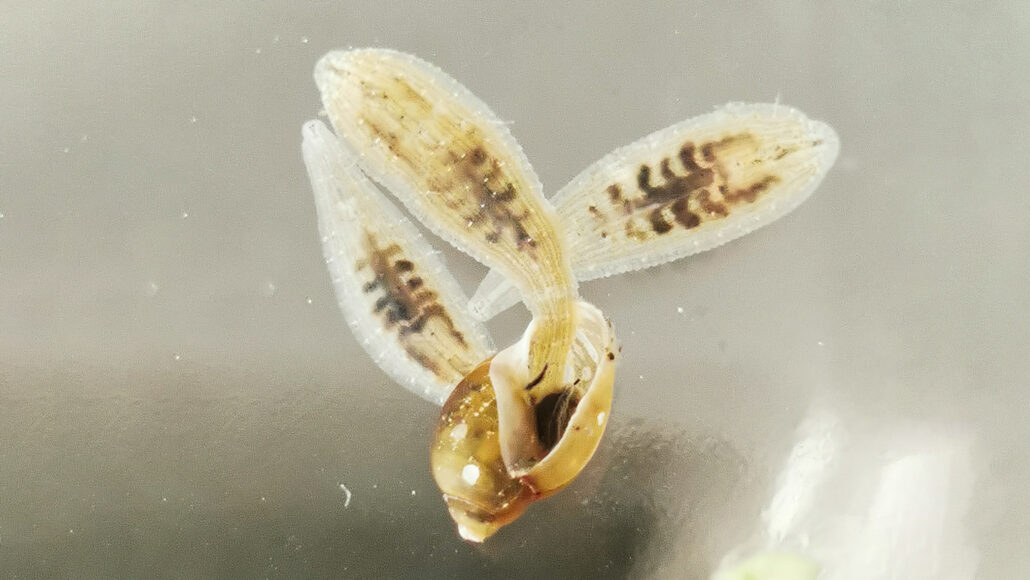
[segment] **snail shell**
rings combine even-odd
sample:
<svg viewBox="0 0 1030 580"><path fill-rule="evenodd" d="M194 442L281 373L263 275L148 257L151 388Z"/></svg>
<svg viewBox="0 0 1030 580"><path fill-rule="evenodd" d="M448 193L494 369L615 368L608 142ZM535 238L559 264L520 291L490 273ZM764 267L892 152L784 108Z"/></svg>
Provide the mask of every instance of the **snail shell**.
<svg viewBox="0 0 1030 580"><path fill-rule="evenodd" d="M604 432L610 412L613 389L615 356L610 325L597 308L585 302L577 302L575 310L575 339L562 376L564 390L537 400L520 397L534 385L527 362L536 324L532 322L520 341L483 362L460 382L444 405L431 449L432 471L461 537L471 542L481 542L524 512L530 503L559 491L580 473L592 456ZM503 453L508 438L529 430L542 447L541 459L522 469L511 468Z"/></svg>

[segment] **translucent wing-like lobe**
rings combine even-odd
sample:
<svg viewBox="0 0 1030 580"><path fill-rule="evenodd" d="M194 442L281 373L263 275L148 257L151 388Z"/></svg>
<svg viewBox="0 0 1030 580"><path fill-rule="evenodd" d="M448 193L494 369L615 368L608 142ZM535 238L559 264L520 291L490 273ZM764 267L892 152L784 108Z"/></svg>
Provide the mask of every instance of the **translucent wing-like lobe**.
<svg viewBox="0 0 1030 580"><path fill-rule="evenodd" d="M315 67L315 77L327 114L341 140L358 154L357 161L363 171L386 187L428 228L483 263L502 272L520 292L537 322L527 367L543 379L522 397L540 397L563 389L560 380L546 369L563 368L573 338L575 281L554 210L543 196L537 177L505 125L474 95L439 69L411 55L379 49L327 53ZM505 420L501 418L502 439L512 436Z"/></svg>
<svg viewBox="0 0 1030 580"><path fill-rule="evenodd" d="M518 291L505 276L498 271L491 269L482 280L468 304L469 310L472 316L481 321L486 321L490 319L518 303L521 299Z"/></svg>
<svg viewBox="0 0 1030 580"><path fill-rule="evenodd" d="M654 265L710 249L772 222L795 208L814 191L835 160L840 146L834 130L786 106L769 104L730 104L712 113L667 128L608 155L580 174L553 198L563 221L569 225L576 274L582 279L598 278Z"/></svg>
<svg viewBox="0 0 1030 580"><path fill-rule="evenodd" d="M484 328L466 313L464 293L415 226L396 208L358 168L351 153L342 147L330 130L319 121L311 121L303 126L303 155L313 187L324 252L341 309L353 333L376 363L397 382L435 404L442 404L456 384L495 350Z"/></svg>
<svg viewBox="0 0 1030 580"><path fill-rule="evenodd" d="M832 128L782 104L729 104L713 112L666 128L609 154L585 170L552 199L567 232L574 273L579 280L588 280L648 267L711 249L760 228L793 210L815 190L836 159L840 143ZM493 273L486 278L470 302L470 309L479 319L486 319L517 302L519 295Z"/></svg>
<svg viewBox="0 0 1030 580"><path fill-rule="evenodd" d="M390 190L428 228L484 264L502 271L524 295L531 310L539 314L569 316L575 285L564 247L564 235L554 235L558 223L553 209L544 198L537 177L505 125L480 101L459 83L435 67L410 55L379 49L327 53L316 66L315 75L327 114L341 139L359 154L358 163L369 175Z"/></svg>

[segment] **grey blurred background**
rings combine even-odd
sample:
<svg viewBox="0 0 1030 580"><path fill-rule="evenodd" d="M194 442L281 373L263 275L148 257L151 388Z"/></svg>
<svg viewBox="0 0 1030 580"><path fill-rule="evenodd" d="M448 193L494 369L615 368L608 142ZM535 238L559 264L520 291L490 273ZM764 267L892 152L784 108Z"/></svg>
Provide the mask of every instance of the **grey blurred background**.
<svg viewBox="0 0 1030 580"><path fill-rule="evenodd" d="M1030 3L1012 2L408 2L6 2L0 11L0 578L214 578L419 577L704 578L750 554L780 548L817 560L828 578L1030 578L1030 378ZM818 192L793 215L728 246L671 265L583 285L582 292L611 316L624 347L610 432L591 466L567 491L539 504L481 548L459 542L429 474L427 448L438 410L388 381L353 340L337 309L322 258L309 185L300 157L300 125L321 109L310 71L321 53L346 46L384 46L419 54L463 82L508 121L550 194L610 149L729 101L781 101L833 125L841 135L842 155ZM521 333L528 317L520 307L491 324L499 345ZM451 250L447 258L470 293L484 270Z"/></svg>

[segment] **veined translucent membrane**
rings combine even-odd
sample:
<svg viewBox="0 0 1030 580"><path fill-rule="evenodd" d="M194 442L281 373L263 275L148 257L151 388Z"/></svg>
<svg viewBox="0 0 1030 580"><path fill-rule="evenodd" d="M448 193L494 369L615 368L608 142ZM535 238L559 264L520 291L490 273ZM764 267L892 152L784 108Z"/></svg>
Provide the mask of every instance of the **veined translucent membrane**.
<svg viewBox="0 0 1030 580"><path fill-rule="evenodd" d="M462 378L495 350L483 326L467 314L465 294L415 226L396 208L358 168L351 153L344 149L330 130L319 121L310 121L303 126L303 155L313 187L324 253L341 309L353 333L378 366L404 387L440 406Z"/></svg>
<svg viewBox="0 0 1030 580"><path fill-rule="evenodd" d="M660 264L711 249L755 230L791 212L815 190L836 159L839 149L838 137L829 125L808 119L802 112L783 105L730 103L711 113L668 127L609 154L578 175L552 198L568 241L573 270L578 280L590 280ZM503 275L491 270L468 305L476 317L485 320L515 304L520 297Z"/></svg>

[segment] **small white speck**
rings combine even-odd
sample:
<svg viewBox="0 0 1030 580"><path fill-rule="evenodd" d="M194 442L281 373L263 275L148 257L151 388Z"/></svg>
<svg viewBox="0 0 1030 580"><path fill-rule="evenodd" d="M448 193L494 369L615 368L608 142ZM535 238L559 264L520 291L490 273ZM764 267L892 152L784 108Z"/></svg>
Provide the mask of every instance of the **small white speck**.
<svg viewBox="0 0 1030 580"><path fill-rule="evenodd" d="M179 354L174 354L173 357L174 360L177 361L181 360L181 355Z"/></svg>
<svg viewBox="0 0 1030 580"><path fill-rule="evenodd" d="M597 416L597 423L599 426L604 424L606 417L606 413L604 412L599 412Z"/></svg>
<svg viewBox="0 0 1030 580"><path fill-rule="evenodd" d="M168 502L167 497L162 497L162 502Z"/></svg>
<svg viewBox="0 0 1030 580"><path fill-rule="evenodd" d="M198 120L196 116L191 116L189 120L189 121L191 124L195 124L197 121Z"/></svg>
<svg viewBox="0 0 1030 580"><path fill-rule="evenodd" d="M69 529L69 532L70 534L74 534L75 533L73 529Z"/></svg>
<svg viewBox="0 0 1030 580"><path fill-rule="evenodd" d="M819 341L818 340L817 345L821 347L824 346L824 342L823 341Z"/></svg>
<svg viewBox="0 0 1030 580"><path fill-rule="evenodd" d="M468 485L474 485L478 480L480 475L480 471L479 467L473 464L466 464L462 470L462 478Z"/></svg>
<svg viewBox="0 0 1030 580"><path fill-rule="evenodd" d="M3 219L5 217L3 212L0 212L0 219Z"/></svg>
<svg viewBox="0 0 1030 580"><path fill-rule="evenodd" d="M352 494L348 488L342 483L340 483L339 486L341 490L345 493L345 499L344 506L345 508L349 507L349 504L351 500Z"/></svg>
<svg viewBox="0 0 1030 580"><path fill-rule="evenodd" d="M280 41L280 37L279 35L275 35L272 40L273 43L277 43Z"/></svg>
<svg viewBox="0 0 1030 580"><path fill-rule="evenodd" d="M266 497L264 496L263 495L260 499L260 501L264 502L266 501Z"/></svg>
<svg viewBox="0 0 1030 580"><path fill-rule="evenodd" d="M639 379L642 380L644 380L644 375L640 374L642 375L639 375Z"/></svg>
<svg viewBox="0 0 1030 580"><path fill-rule="evenodd" d="M305 299L307 304L311 304L313 303L313 299L309 297Z"/></svg>
<svg viewBox="0 0 1030 580"><path fill-rule="evenodd" d="M266 297L270 297L274 296L277 290L277 285L273 282L267 282L262 289L262 294Z"/></svg>
<svg viewBox="0 0 1030 580"><path fill-rule="evenodd" d="M87 134L83 134L81 135L80 136L80 143L84 143L88 141L89 138Z"/></svg>
<svg viewBox="0 0 1030 580"><path fill-rule="evenodd" d="M377 484L373 484L372 487L373 489L377 489L378 487L378 485Z"/></svg>
<svg viewBox="0 0 1030 580"><path fill-rule="evenodd" d="M414 490L411 490L411 495L414 496L416 495L416 490L412 489Z"/></svg>
<svg viewBox="0 0 1030 580"><path fill-rule="evenodd" d="M459 441L465 438L467 434L468 428L467 423L461 423L453 429L451 431L449 437L454 441Z"/></svg>
<svg viewBox="0 0 1030 580"><path fill-rule="evenodd" d="M682 314L684 313L684 308L680 306L676 308L677 313Z"/></svg>
<svg viewBox="0 0 1030 580"><path fill-rule="evenodd" d="M65 147L61 150L64 151L62 152L66 154L70 152L70 148L69 147Z"/></svg>
<svg viewBox="0 0 1030 580"><path fill-rule="evenodd" d="M184 212L181 213L181 217L184 219L186 219L189 217L189 213L184 211Z"/></svg>
<svg viewBox="0 0 1030 580"><path fill-rule="evenodd" d="M147 282L146 292L145 290L147 296L150 297L156 296L156 294L160 291L160 287L155 281L151 280Z"/></svg>
<svg viewBox="0 0 1030 580"><path fill-rule="evenodd" d="M307 44L309 41L308 37L304 36L306 37L301 37L301 39L300 39L302 44Z"/></svg>
<svg viewBox="0 0 1030 580"><path fill-rule="evenodd" d="M254 51L255 54L261 54L262 50L261 48L256 48Z"/></svg>

